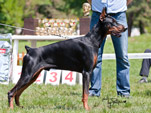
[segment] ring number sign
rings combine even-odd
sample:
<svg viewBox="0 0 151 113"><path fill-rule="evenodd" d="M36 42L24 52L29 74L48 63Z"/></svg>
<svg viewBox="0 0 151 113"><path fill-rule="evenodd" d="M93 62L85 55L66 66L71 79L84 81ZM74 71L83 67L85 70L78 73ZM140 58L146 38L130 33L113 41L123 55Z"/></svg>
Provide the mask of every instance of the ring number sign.
<svg viewBox="0 0 151 113"><path fill-rule="evenodd" d="M62 84L75 85L76 83L76 72L71 71L67 71L63 70L62 73Z"/></svg>
<svg viewBox="0 0 151 113"><path fill-rule="evenodd" d="M46 79L45 84L59 85L60 82L61 70L52 69L49 71L47 71Z"/></svg>

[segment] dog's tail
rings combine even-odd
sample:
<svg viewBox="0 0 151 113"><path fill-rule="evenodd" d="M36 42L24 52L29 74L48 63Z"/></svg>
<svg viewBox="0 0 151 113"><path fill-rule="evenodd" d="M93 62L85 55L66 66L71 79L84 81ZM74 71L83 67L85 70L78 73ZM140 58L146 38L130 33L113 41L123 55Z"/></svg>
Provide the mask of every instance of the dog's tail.
<svg viewBox="0 0 151 113"><path fill-rule="evenodd" d="M31 48L29 46L25 45L25 48L27 52L28 53Z"/></svg>

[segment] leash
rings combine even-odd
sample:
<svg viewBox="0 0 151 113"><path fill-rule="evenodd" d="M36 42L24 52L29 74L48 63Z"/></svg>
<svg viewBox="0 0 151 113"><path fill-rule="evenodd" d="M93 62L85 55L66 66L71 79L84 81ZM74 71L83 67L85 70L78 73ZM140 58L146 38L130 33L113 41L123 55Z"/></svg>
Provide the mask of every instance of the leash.
<svg viewBox="0 0 151 113"><path fill-rule="evenodd" d="M12 27L10 28L20 29L32 32L36 32L36 30L29 29L21 27L14 26L6 24L0 23L1 26ZM60 35L54 35L53 33L53 36L57 36L67 39L69 39L69 37ZM40 33L44 33L42 32L40 31Z"/></svg>

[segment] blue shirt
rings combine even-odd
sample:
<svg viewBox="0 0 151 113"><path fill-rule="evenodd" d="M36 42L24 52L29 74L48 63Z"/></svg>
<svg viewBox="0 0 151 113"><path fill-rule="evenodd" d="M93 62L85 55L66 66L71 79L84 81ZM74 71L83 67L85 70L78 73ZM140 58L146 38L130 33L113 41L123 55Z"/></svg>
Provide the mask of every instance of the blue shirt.
<svg viewBox="0 0 151 113"><path fill-rule="evenodd" d="M105 7L107 7L107 13L114 13L123 12L127 10L127 0L92 0L92 11L101 12L103 11L101 10Z"/></svg>

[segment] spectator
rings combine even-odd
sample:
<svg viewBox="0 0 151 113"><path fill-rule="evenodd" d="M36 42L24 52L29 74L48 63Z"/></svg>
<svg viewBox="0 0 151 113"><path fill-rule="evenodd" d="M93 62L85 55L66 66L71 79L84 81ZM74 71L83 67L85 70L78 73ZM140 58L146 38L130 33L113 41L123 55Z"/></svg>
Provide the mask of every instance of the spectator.
<svg viewBox="0 0 151 113"><path fill-rule="evenodd" d="M141 68L140 72L140 76L142 76L142 77L139 81L139 83L147 83L148 81L147 80L149 73L149 72L151 65L151 59L143 59ZM144 53L151 53L151 50L150 49L146 49Z"/></svg>

